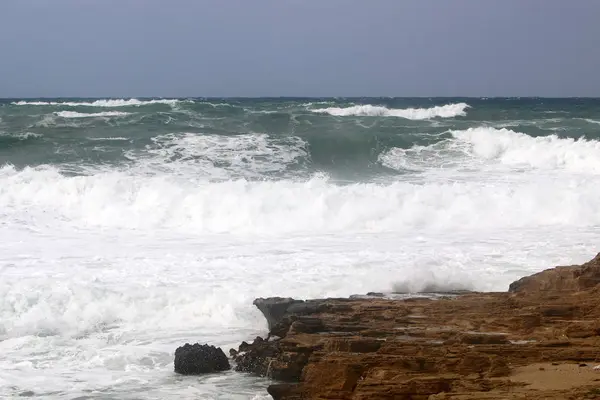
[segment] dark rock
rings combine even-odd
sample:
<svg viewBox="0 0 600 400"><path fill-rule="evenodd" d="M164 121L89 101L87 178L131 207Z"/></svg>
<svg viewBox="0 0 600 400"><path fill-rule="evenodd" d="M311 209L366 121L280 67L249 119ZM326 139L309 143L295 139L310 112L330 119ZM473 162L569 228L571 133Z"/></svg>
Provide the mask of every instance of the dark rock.
<svg viewBox="0 0 600 400"><path fill-rule="evenodd" d="M267 376L268 372L268 368L271 360L279 355L280 351L277 342L272 342L266 341L259 337L258 336L252 344L244 342L240 346L237 353L233 358L236 363L235 370L239 372L246 372L261 376Z"/></svg>
<svg viewBox="0 0 600 400"><path fill-rule="evenodd" d="M175 354L174 368L177 373L185 375L192 375L219 372L231 369L228 359L222 350L213 346L196 344L192 345L187 343L183 346L176 349Z"/></svg>
<svg viewBox="0 0 600 400"><path fill-rule="evenodd" d="M270 396L275 400L288 399L296 398L300 399L302 398L301 393L299 389L299 384L294 384L285 383L283 384L275 384L268 386L267 391Z"/></svg>
<svg viewBox="0 0 600 400"><path fill-rule="evenodd" d="M326 307L326 300L313 300L304 302L298 302L293 304L286 310L286 314L295 315L308 315L316 313L323 311L323 308Z"/></svg>
<svg viewBox="0 0 600 400"><path fill-rule="evenodd" d="M253 304L260 310L267 320L269 332L284 318L289 307L295 304L303 303L303 300L296 300L292 298L270 297L272 298L258 298L254 300Z"/></svg>

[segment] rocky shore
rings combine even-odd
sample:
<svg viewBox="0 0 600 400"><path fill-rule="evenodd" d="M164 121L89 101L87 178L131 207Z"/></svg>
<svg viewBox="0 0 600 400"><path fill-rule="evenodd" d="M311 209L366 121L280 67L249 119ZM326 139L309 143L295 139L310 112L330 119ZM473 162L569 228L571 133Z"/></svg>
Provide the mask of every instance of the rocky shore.
<svg viewBox="0 0 600 400"><path fill-rule="evenodd" d="M429 298L390 299L378 294L356 298L301 301L281 298L257 299L255 303L269 321L269 335L230 351L236 370L274 378L267 390L275 400L309 399L364 400L393 399L403 400L480 399L600 399L600 255L582 266L557 267L514 282L506 293L452 293Z"/></svg>

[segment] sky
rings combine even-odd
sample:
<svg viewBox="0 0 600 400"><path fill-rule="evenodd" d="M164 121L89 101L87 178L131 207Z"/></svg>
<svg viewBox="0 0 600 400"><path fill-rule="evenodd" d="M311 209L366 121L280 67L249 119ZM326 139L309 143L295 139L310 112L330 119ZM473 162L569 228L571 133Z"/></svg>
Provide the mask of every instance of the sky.
<svg viewBox="0 0 600 400"><path fill-rule="evenodd" d="M161 97L354 96L551 96L600 96L600 0L184 0L0 0L0 97Z"/></svg>

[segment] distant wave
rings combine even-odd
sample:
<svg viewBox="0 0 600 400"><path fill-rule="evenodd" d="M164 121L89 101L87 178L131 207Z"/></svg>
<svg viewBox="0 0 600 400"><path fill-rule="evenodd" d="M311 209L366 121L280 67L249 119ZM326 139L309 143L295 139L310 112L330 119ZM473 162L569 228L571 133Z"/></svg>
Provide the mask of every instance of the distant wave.
<svg viewBox="0 0 600 400"><path fill-rule="evenodd" d="M0 132L0 136L8 137L23 140L25 140L33 138L38 138L44 136L38 133L30 132L9 133Z"/></svg>
<svg viewBox="0 0 600 400"><path fill-rule="evenodd" d="M55 112L54 114L60 117L65 118L78 118L101 117L115 117L131 115L129 114L131 113L115 111L111 111L96 113L82 113L70 111L61 111L59 112Z"/></svg>
<svg viewBox="0 0 600 400"><path fill-rule="evenodd" d="M130 138L122 137L89 137L91 138L87 138L87 140L94 141L124 141L131 140Z"/></svg>
<svg viewBox="0 0 600 400"><path fill-rule="evenodd" d="M344 108L333 107L318 109L309 110L316 113L322 113L337 116L368 116L391 117L397 117L415 120L421 120L434 118L438 117L443 118L449 118L466 115L466 109L470 106L465 103L458 103L426 108L390 109L384 106L364 105L357 105Z"/></svg>
<svg viewBox="0 0 600 400"><path fill-rule="evenodd" d="M67 106L76 107L80 106L99 107L116 107L139 106L155 104L163 104L174 105L184 100L170 99L137 100L133 98L131 99L104 99L91 102L55 102L33 101L30 102L26 101L20 101L11 103L12 105L23 106Z"/></svg>
<svg viewBox="0 0 600 400"><path fill-rule="evenodd" d="M599 124L600 126L600 120L589 119L587 118L583 118L581 119L589 123L594 124Z"/></svg>

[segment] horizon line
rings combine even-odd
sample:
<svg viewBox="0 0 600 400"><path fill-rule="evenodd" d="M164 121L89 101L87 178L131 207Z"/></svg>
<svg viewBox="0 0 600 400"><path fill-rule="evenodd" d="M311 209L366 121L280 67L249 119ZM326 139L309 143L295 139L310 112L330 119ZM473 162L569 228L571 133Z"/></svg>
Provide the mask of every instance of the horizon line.
<svg viewBox="0 0 600 400"><path fill-rule="evenodd" d="M21 100L44 99L361 99L359 98L368 99L477 99L481 100L486 99L600 99L600 96L366 96L354 95L352 96L49 96L5 97L0 97L0 101L17 99Z"/></svg>

